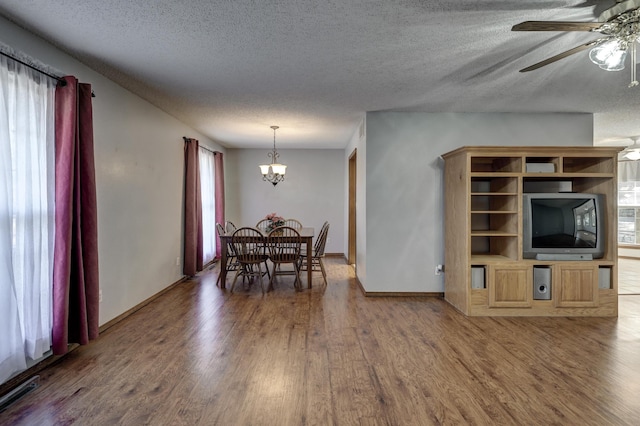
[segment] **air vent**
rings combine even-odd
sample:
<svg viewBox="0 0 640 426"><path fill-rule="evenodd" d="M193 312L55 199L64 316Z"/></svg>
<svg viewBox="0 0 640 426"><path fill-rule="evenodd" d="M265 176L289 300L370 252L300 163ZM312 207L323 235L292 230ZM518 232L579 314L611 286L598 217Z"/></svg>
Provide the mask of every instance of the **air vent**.
<svg viewBox="0 0 640 426"><path fill-rule="evenodd" d="M36 389L39 385L39 376L37 375L32 377L0 398L0 412L2 412L14 403L32 391Z"/></svg>

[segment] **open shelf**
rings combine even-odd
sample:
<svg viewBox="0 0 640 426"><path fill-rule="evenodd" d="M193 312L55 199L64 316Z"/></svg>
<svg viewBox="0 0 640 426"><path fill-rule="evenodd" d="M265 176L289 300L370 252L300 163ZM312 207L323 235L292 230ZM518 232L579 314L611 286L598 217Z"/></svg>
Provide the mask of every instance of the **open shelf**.
<svg viewBox="0 0 640 426"><path fill-rule="evenodd" d="M491 156L475 156L471 158L471 173L478 172L503 173L522 173L522 157L516 156L512 157L498 156L495 157Z"/></svg>
<svg viewBox="0 0 640 426"><path fill-rule="evenodd" d="M605 174L609 175L613 174L616 166L615 159L610 157L564 157L562 164L562 173L578 173L583 174L587 173L592 174Z"/></svg>

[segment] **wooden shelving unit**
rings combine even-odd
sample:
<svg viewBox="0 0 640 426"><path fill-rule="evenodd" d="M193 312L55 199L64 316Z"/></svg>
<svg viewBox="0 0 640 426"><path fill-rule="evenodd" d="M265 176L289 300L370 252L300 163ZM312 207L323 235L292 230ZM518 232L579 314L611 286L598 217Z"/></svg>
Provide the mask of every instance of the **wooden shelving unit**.
<svg viewBox="0 0 640 426"><path fill-rule="evenodd" d="M502 316L617 316L617 155L620 148L578 147L463 147L443 155L445 162L445 299L466 315ZM534 185L541 182L553 186L570 185L573 192L605 194L606 207L604 228L606 239L604 258L589 261L543 261L523 258L522 253L522 197L528 185ZM543 300L534 297L533 278L534 268L546 268L551 275L550 298ZM480 273L485 279L481 287L472 278L472 271L475 278ZM609 287L602 288L606 281Z"/></svg>

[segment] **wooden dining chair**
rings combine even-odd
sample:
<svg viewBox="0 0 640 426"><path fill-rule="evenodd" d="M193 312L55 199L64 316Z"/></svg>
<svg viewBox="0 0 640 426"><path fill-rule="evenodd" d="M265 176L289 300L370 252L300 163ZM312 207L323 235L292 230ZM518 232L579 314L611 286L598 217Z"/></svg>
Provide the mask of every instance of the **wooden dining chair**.
<svg viewBox="0 0 640 426"><path fill-rule="evenodd" d="M227 238L226 242L227 248L227 257L225 265L220 264L220 268L221 272L223 267L224 269L225 267L227 275L230 272L234 272L238 270L240 266L238 262L236 257L233 252L230 241ZM216 223L216 229L219 236L226 235L226 231L220 223ZM216 282L216 286L220 285L222 275L220 272Z"/></svg>
<svg viewBox="0 0 640 426"><path fill-rule="evenodd" d="M268 219L262 219L256 224L256 228L263 232L266 232L267 227L270 225L271 221Z"/></svg>
<svg viewBox="0 0 640 426"><path fill-rule="evenodd" d="M231 247L238 263L239 267L234 277L230 292L233 293L236 282L239 276L249 280L249 284L256 278L258 279L263 295L265 292L262 279L265 274L269 274L267 263L268 257L265 238L261 232L257 229L249 227L241 227L234 232L231 238Z"/></svg>
<svg viewBox="0 0 640 426"><path fill-rule="evenodd" d="M236 225L232 222L228 220L225 223L225 230L227 234L232 235L237 229Z"/></svg>
<svg viewBox="0 0 640 426"><path fill-rule="evenodd" d="M291 227L286 226L282 226L274 229L267 235L269 258L273 265L273 269L271 273L268 290L273 289L273 281L276 275L295 275L294 287L297 291L301 289L300 270L300 256L302 240L297 230ZM287 270L280 267L284 264L291 264L294 270Z"/></svg>
<svg viewBox="0 0 640 426"><path fill-rule="evenodd" d="M326 287L327 283L327 276L324 263L325 249L329 228L330 227L329 222L325 221L314 244L311 256L311 266L312 272L317 271L322 273L324 284ZM300 271L307 271L309 267L307 260L306 253L301 253L301 262Z"/></svg>
<svg viewBox="0 0 640 426"><path fill-rule="evenodd" d="M283 227L284 226L286 226L291 227L295 229L300 229L304 226L302 224L299 220L291 218L289 219L285 219Z"/></svg>

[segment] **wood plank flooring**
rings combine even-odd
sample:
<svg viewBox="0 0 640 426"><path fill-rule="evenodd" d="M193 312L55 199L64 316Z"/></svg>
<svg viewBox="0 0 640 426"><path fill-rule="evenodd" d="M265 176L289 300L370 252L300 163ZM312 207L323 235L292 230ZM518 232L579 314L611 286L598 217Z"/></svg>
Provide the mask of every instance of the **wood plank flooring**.
<svg viewBox="0 0 640 426"><path fill-rule="evenodd" d="M640 259L624 258L619 258L618 261L619 262L618 267L619 271L618 278L618 294L633 294L640 295Z"/></svg>
<svg viewBox="0 0 640 426"><path fill-rule="evenodd" d="M41 373L41 387L0 414L1 425L437 425L441 424L510 425L638 425L640 413L640 296L620 296L619 318L466 318L441 299L424 297L364 297L355 282L353 272L341 259L328 259L329 285L324 288L318 275L311 290L293 291L293 277L280 277L273 291L263 296L258 286L247 288L238 285L233 295L216 287L216 270L181 284L102 334L96 342L78 349Z"/></svg>

